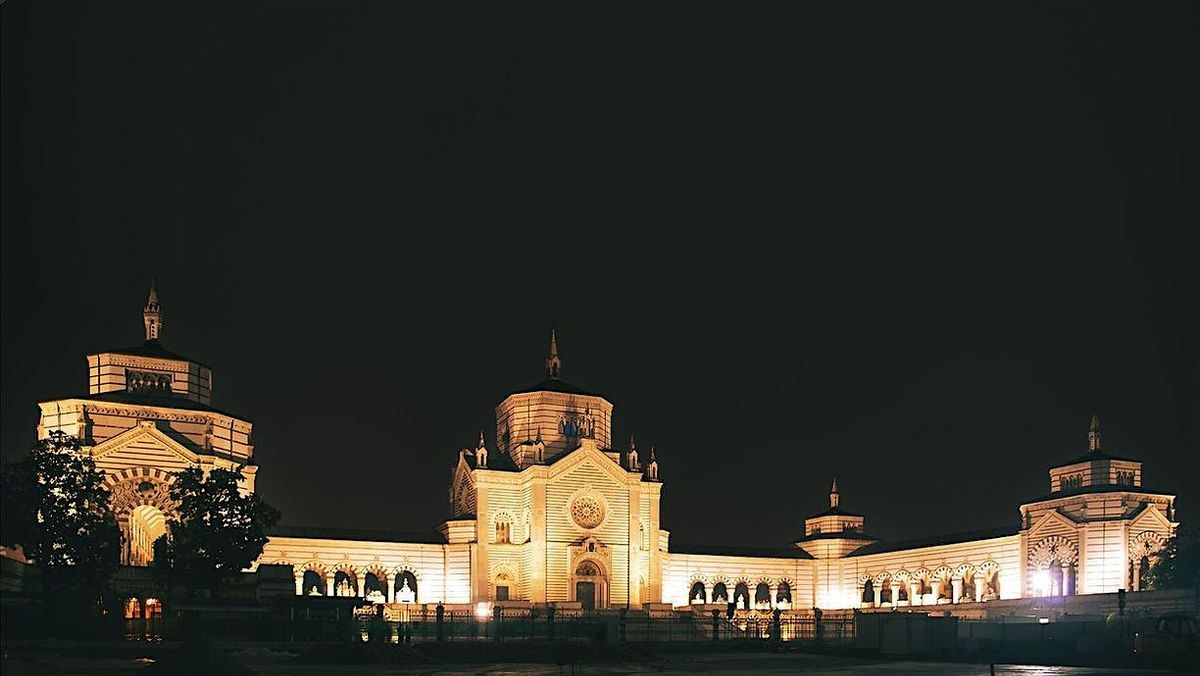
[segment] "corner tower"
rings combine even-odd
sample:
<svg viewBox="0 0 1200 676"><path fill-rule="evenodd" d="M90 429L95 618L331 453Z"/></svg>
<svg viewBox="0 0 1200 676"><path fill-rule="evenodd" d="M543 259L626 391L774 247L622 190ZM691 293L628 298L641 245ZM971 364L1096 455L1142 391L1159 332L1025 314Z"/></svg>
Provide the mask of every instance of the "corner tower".
<svg viewBox="0 0 1200 676"><path fill-rule="evenodd" d="M611 428L612 404L604 398L562 380L562 361L558 353L556 332L552 331L548 355L545 361L545 380L535 385L510 394L495 408L496 434L499 451L510 456L517 467L522 469L531 465L552 462L557 456L577 448L584 439L592 439L601 450L611 446Z"/></svg>

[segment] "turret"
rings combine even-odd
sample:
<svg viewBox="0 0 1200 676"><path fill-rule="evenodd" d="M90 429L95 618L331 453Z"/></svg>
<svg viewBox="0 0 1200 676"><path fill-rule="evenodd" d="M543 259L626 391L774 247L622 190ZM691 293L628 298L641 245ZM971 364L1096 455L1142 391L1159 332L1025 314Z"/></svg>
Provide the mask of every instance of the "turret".
<svg viewBox="0 0 1200 676"><path fill-rule="evenodd" d="M556 379L560 378L561 362L557 351L556 330L552 329L549 353L546 362L546 377L549 379Z"/></svg>
<svg viewBox="0 0 1200 676"><path fill-rule="evenodd" d="M150 287L148 299L143 311L145 334L145 338L146 342L159 340L161 332L162 322L162 312L158 301L155 282L153 280Z"/></svg>

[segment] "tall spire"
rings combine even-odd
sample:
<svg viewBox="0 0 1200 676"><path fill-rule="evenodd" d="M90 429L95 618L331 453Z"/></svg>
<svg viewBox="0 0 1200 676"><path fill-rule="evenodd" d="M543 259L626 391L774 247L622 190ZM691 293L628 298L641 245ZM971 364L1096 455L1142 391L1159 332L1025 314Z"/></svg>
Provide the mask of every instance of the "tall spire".
<svg viewBox="0 0 1200 676"><path fill-rule="evenodd" d="M1097 416L1093 414L1088 434L1088 450L1094 452L1101 450L1101 442L1102 438L1099 424Z"/></svg>
<svg viewBox="0 0 1200 676"><path fill-rule="evenodd" d="M835 508L839 506L839 493L836 478L834 478L832 484L830 495L830 507Z"/></svg>
<svg viewBox="0 0 1200 676"><path fill-rule="evenodd" d="M556 330L552 329L549 354L546 360L546 374L547 378L558 379L560 376L561 360L559 359L556 338Z"/></svg>
<svg viewBox="0 0 1200 676"><path fill-rule="evenodd" d="M143 313L146 341L157 341L160 336L162 324L162 312L158 300L155 281L152 280L149 292L147 303L144 308Z"/></svg>

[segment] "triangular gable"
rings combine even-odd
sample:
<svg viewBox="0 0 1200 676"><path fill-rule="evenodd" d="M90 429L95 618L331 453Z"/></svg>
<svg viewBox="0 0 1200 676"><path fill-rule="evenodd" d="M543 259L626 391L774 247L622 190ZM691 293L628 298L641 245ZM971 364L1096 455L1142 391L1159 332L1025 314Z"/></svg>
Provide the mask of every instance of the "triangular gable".
<svg viewBox="0 0 1200 676"><path fill-rule="evenodd" d="M158 428L153 421L141 421L138 426L129 429L99 444L92 448L92 458L99 459L118 451L141 439L149 439L154 441L162 447L190 464L198 464L200 460L199 456L175 440Z"/></svg>
<svg viewBox="0 0 1200 676"><path fill-rule="evenodd" d="M457 486L461 476L465 475L473 488L475 482L472 473L472 468L466 459L465 454L460 452L458 462L456 465L453 477L452 486Z"/></svg>
<svg viewBox="0 0 1200 676"><path fill-rule="evenodd" d="M1027 533L1030 537L1048 532L1052 534L1061 534L1064 529L1072 533L1076 533L1078 529L1078 524L1056 510L1051 510L1035 522Z"/></svg>
<svg viewBox="0 0 1200 676"><path fill-rule="evenodd" d="M1138 532L1146 530L1152 530L1170 533L1172 527L1170 522L1165 517L1160 510L1155 509L1153 505L1147 504L1133 519L1130 523L1130 530L1133 532Z"/></svg>
<svg viewBox="0 0 1200 676"><path fill-rule="evenodd" d="M551 465L549 476L553 478L567 473L577 468L590 460L615 480L623 483L629 481L630 475L618 464L600 450L593 440L585 439L579 447L569 452Z"/></svg>

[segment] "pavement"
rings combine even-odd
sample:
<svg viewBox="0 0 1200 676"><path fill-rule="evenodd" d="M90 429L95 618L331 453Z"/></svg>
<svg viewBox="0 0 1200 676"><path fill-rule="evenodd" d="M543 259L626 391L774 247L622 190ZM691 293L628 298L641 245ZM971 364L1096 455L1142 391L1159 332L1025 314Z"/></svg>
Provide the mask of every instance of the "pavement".
<svg viewBox="0 0 1200 676"><path fill-rule="evenodd" d="M303 676L332 676L342 674L373 676L406 676L410 675L465 676L469 675L506 676L564 676L578 674L605 676L652 674L664 676L702 674L771 674L916 676L1069 676L1166 675L1180 672L1135 669L1017 665L993 665L967 663L891 660L791 653L765 653L672 655L650 662L563 665L530 663L438 665L306 664L287 652L251 651L231 656L237 664L256 674ZM68 676L89 675L121 676L137 673L154 662L147 658L74 658L40 654L31 656L7 656L3 662L4 676L47 675L52 674Z"/></svg>

